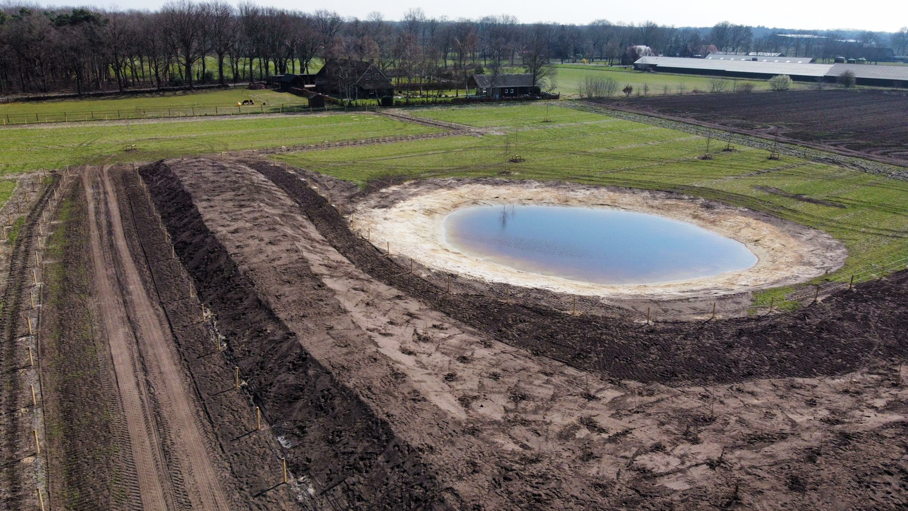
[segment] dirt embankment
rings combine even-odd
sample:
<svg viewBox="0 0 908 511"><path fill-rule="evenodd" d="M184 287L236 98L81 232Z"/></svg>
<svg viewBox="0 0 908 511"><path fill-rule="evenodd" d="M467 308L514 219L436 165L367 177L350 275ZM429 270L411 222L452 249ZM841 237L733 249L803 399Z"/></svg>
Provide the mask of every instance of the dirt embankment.
<svg viewBox="0 0 908 511"><path fill-rule="evenodd" d="M173 239L176 252L198 287L198 295L216 316L219 330L226 338L227 354L237 366L251 396L261 407L283 447L292 473L298 476L306 495L314 495L319 503L343 508L365 506L371 509L422 509L446 506L432 473L423 463L418 452L398 438L384 421L347 388L339 384L331 373L304 350L296 336L283 324L257 292L253 284L237 267L224 247L210 232L189 195L166 164L159 163L140 170L164 222Z"/></svg>
<svg viewBox="0 0 908 511"><path fill-rule="evenodd" d="M598 372L606 377L676 385L688 382L732 382L755 378L802 377L847 373L865 365L870 357L885 360L902 357L908 341L900 332L908 320L908 310L901 306L908 297L908 272L897 273L882 282L860 285L852 292L842 293L791 314L690 323L658 323L645 327L626 317L576 316L530 303L514 303L484 294L448 294L442 277L429 281L408 271L350 230L344 218L330 204L296 176L271 163L250 161L249 164L267 176L298 202L305 213L332 246L369 275L411 296L427 301L433 307L508 344L567 363L579 369Z"/></svg>

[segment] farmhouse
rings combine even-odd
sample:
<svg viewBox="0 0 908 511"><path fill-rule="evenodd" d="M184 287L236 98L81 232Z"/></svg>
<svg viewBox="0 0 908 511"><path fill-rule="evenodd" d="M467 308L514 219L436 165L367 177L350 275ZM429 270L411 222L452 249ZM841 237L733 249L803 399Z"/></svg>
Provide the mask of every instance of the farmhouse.
<svg viewBox="0 0 908 511"><path fill-rule="evenodd" d="M666 57L643 57L633 64L636 70L686 74L761 79L767 79L777 75L789 75L793 80L804 81L822 81L833 82L843 73L847 71L854 73L858 85L889 87L908 87L908 68L899 66L881 66L861 64L829 64L799 63L797 58L774 58L770 61L697 59Z"/></svg>
<svg viewBox="0 0 908 511"><path fill-rule="evenodd" d="M499 75L473 75L470 80L471 86L477 90L477 95L495 98L528 95L536 95L540 94L540 86L533 84L533 74L501 74Z"/></svg>
<svg viewBox="0 0 908 511"><path fill-rule="evenodd" d="M393 85L384 73L372 63L361 61L345 59L329 59L321 69L314 75L305 75L308 83L314 84L316 92L351 99L379 98L393 95Z"/></svg>

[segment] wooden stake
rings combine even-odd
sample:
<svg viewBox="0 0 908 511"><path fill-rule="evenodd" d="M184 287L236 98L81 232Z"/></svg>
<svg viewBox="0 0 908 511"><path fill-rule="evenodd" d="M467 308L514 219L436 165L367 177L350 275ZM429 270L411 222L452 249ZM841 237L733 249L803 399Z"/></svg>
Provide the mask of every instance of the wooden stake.
<svg viewBox="0 0 908 511"><path fill-rule="evenodd" d="M38 438L38 433L36 429L33 430L36 447L36 451L39 456L41 452L39 441Z"/></svg>
<svg viewBox="0 0 908 511"><path fill-rule="evenodd" d="M848 290L851 291L853 287L854 277L854 275L852 275L850 281L849 287Z"/></svg>
<svg viewBox="0 0 908 511"><path fill-rule="evenodd" d="M646 325L650 324L651 310L650 306L649 308L648 306L647 310Z"/></svg>
<svg viewBox="0 0 908 511"><path fill-rule="evenodd" d="M30 385L32 398L33 398L33 406L36 407L37 407L36 391L35 390L34 385Z"/></svg>
<svg viewBox="0 0 908 511"><path fill-rule="evenodd" d="M33 271L33 278L35 286L37 286L38 285L37 272L35 268Z"/></svg>
<svg viewBox="0 0 908 511"><path fill-rule="evenodd" d="M236 390L239 390L240 386L239 373L239 368L235 366L235 386Z"/></svg>
<svg viewBox="0 0 908 511"><path fill-rule="evenodd" d="M451 277L452 276L448 275L447 282L447 286L446 293L450 294Z"/></svg>
<svg viewBox="0 0 908 511"><path fill-rule="evenodd" d="M30 317L31 316L27 316L27 320L28 326L29 335L33 335L33 331L32 324Z"/></svg>
<svg viewBox="0 0 908 511"><path fill-rule="evenodd" d="M412 275L413 271L413 261L411 258L410 263L410 272Z"/></svg>
<svg viewBox="0 0 908 511"><path fill-rule="evenodd" d="M29 345L27 348L28 350L28 354L29 358L30 366L34 367L34 361L32 349Z"/></svg>
<svg viewBox="0 0 908 511"><path fill-rule="evenodd" d="M387 245L387 255L390 256L391 254L390 246L390 242L388 240Z"/></svg>
<svg viewBox="0 0 908 511"><path fill-rule="evenodd" d="M817 286L816 288L814 304L818 302L818 297L820 289L820 286Z"/></svg>
<svg viewBox="0 0 908 511"><path fill-rule="evenodd" d="M573 297L572 315L576 315L576 305L577 301L576 297L577 296Z"/></svg>
<svg viewBox="0 0 908 511"><path fill-rule="evenodd" d="M369 227L367 231L367 241L370 241L371 243L371 227Z"/></svg>
<svg viewBox="0 0 908 511"><path fill-rule="evenodd" d="M283 483L287 484L288 480L288 475L286 458L282 458L283 479Z"/></svg>
<svg viewBox="0 0 908 511"><path fill-rule="evenodd" d="M771 301L769 307L769 313L772 313L774 304L774 297L771 297Z"/></svg>
<svg viewBox="0 0 908 511"><path fill-rule="evenodd" d="M45 508L42 494L40 490L40 488L36 488L40 509L41 511L45 511Z"/></svg>
<svg viewBox="0 0 908 511"><path fill-rule="evenodd" d="M256 425L257 423L256 429L259 430L261 429L261 414L260 407L256 406Z"/></svg>
<svg viewBox="0 0 908 511"><path fill-rule="evenodd" d="M37 249L35 252L35 265L36 267L39 266L39 255Z"/></svg>
<svg viewBox="0 0 908 511"><path fill-rule="evenodd" d="M711 319L715 319L716 315L716 309L717 305L715 301L714 303L712 312L712 316Z"/></svg>

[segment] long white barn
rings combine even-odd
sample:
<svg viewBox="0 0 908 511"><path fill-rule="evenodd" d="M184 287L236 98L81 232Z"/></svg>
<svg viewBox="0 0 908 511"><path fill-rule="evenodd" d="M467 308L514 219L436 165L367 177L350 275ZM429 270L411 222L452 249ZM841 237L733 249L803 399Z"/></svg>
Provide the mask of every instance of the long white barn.
<svg viewBox="0 0 908 511"><path fill-rule="evenodd" d="M730 60L665 57L642 57L634 63L635 69L646 71L767 79L776 75L789 75L793 80L806 81L815 81L821 78L825 81L835 81L844 71L853 71L859 85L908 88L908 66L893 66L862 64L820 64L797 62L802 59L780 57L772 61L762 60L755 61L742 59Z"/></svg>

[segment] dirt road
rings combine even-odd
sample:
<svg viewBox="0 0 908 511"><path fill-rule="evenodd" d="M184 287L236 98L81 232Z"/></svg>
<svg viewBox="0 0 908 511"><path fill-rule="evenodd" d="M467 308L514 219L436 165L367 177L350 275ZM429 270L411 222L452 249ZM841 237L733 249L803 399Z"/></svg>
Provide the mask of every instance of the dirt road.
<svg viewBox="0 0 908 511"><path fill-rule="evenodd" d="M142 506L146 509L229 509L224 495L198 423L197 406L184 382L170 330L160 308L143 283L125 238L116 192L106 168L100 171L89 171L83 182L88 199L92 258L103 327L109 342L128 431Z"/></svg>

